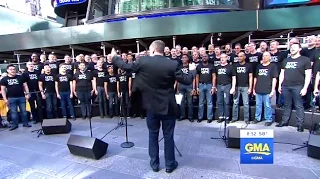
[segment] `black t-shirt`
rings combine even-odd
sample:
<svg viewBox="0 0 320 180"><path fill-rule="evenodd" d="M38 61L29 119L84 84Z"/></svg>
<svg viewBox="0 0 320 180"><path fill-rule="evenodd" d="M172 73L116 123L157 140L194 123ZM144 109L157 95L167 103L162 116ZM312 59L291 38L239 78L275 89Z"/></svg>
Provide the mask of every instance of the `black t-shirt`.
<svg viewBox="0 0 320 180"><path fill-rule="evenodd" d="M13 77L11 77L7 76L3 78L2 78L0 82L1 86L5 86L7 90L6 89L6 94L7 98L12 98L23 97L25 96L24 91L23 82L24 84L25 80L23 76L17 75Z"/></svg>
<svg viewBox="0 0 320 180"><path fill-rule="evenodd" d="M93 73L93 77L97 78L96 79L96 84L97 86L104 87L104 83L106 79L107 72L105 70L99 71L101 70L94 70Z"/></svg>
<svg viewBox="0 0 320 180"><path fill-rule="evenodd" d="M258 52L254 53L256 54L252 54L250 53L246 55L248 62L251 63L253 71L255 74L254 70L255 71L258 64L260 64L260 62L262 59L262 54Z"/></svg>
<svg viewBox="0 0 320 180"><path fill-rule="evenodd" d="M230 62L234 63L238 63L239 62L239 58L237 54L233 53L230 55Z"/></svg>
<svg viewBox="0 0 320 180"><path fill-rule="evenodd" d="M120 74L117 76L117 80L119 83L120 92L128 92L129 90L129 80L130 74L128 73L123 73L125 74Z"/></svg>
<svg viewBox="0 0 320 180"><path fill-rule="evenodd" d="M23 76L26 81L30 92L40 91L39 90L38 82L39 80L40 74L37 72L36 71L32 72L27 71L23 73Z"/></svg>
<svg viewBox="0 0 320 180"><path fill-rule="evenodd" d="M214 66L215 67L219 66L221 64L220 59L221 58L217 58L215 55L214 58L211 60L213 60L212 63Z"/></svg>
<svg viewBox="0 0 320 180"><path fill-rule="evenodd" d="M55 79L56 82L58 82L58 91L61 92L70 92L70 81L72 81L72 76L70 74L66 74L64 75L58 74Z"/></svg>
<svg viewBox="0 0 320 180"><path fill-rule="evenodd" d="M214 61L215 57L216 59L215 53L211 53L213 54L208 54L208 59L209 63L212 63L213 65Z"/></svg>
<svg viewBox="0 0 320 180"><path fill-rule="evenodd" d="M57 62L50 62L52 63L47 63L51 69L51 73L55 75L59 73L59 66Z"/></svg>
<svg viewBox="0 0 320 180"><path fill-rule="evenodd" d="M170 57L172 60L177 61L180 66L182 63L181 58L178 57L178 56L174 58L172 57Z"/></svg>
<svg viewBox="0 0 320 180"><path fill-rule="evenodd" d="M284 75L284 80L282 84L284 86L291 86L304 85L305 77L305 70L310 69L311 69L311 63L309 58L304 56L297 57L299 58L294 59L290 57L286 59L283 61L281 69L283 69L285 70Z"/></svg>
<svg viewBox="0 0 320 180"><path fill-rule="evenodd" d="M97 63L91 62L89 62L88 65L87 69L91 71L94 71L98 69Z"/></svg>
<svg viewBox="0 0 320 180"><path fill-rule="evenodd" d="M107 77L106 81L108 86L107 87L108 92L117 92L117 76L115 75L109 75L111 74L107 75Z"/></svg>
<svg viewBox="0 0 320 180"><path fill-rule="evenodd" d="M73 69L76 69L78 71L79 70L78 65L79 67L80 62L74 62L73 65ZM89 69L89 65L86 61L85 63L86 69Z"/></svg>
<svg viewBox="0 0 320 180"><path fill-rule="evenodd" d="M263 66L262 64L258 64L256 71L256 76L257 80L255 88L255 92L259 94L268 94L271 92L272 88L272 82L273 78L277 78L278 76L277 67L275 64L271 63L267 66Z"/></svg>
<svg viewBox="0 0 320 180"><path fill-rule="evenodd" d="M43 84L43 91L44 89L46 93L55 93L55 75L52 73L48 74L50 75L45 74L41 74L39 78L39 82L40 80Z"/></svg>
<svg viewBox="0 0 320 180"><path fill-rule="evenodd" d="M76 91L83 92L87 92L92 90L92 79L93 79L92 75L90 71L86 71L84 72L77 71L74 75L74 79L76 82Z"/></svg>
<svg viewBox="0 0 320 180"><path fill-rule="evenodd" d="M242 65L240 63L237 63L233 64L233 65L236 72L236 86L239 87L248 87L249 85L249 74L253 72L251 64L247 63L246 63Z"/></svg>
<svg viewBox="0 0 320 180"><path fill-rule="evenodd" d="M197 73L199 76L199 83L203 83L207 84L212 83L212 73L214 73L214 68L213 64L208 63L207 65L203 65L203 63L200 63L197 67L196 69Z"/></svg>
<svg viewBox="0 0 320 180"><path fill-rule="evenodd" d="M61 64L65 65L67 72L67 74L73 75L74 68L72 63L63 63Z"/></svg>
<svg viewBox="0 0 320 180"><path fill-rule="evenodd" d="M43 63L39 63L41 62L37 63L34 63L34 71L39 74L41 74L41 72L43 68Z"/></svg>
<svg viewBox="0 0 320 180"><path fill-rule="evenodd" d="M220 85L226 85L231 83L232 81L232 76L235 76L236 74L235 69L231 66L233 65L228 64L224 66L222 66L220 65L215 68L215 71L217 79L217 84Z"/></svg>

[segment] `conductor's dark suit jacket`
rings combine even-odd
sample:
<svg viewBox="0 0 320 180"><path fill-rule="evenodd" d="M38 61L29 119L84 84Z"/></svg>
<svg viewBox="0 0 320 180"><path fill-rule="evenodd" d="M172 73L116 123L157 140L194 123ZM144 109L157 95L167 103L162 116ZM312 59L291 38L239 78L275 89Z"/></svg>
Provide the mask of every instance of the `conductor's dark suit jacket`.
<svg viewBox="0 0 320 180"><path fill-rule="evenodd" d="M174 84L176 79L179 83L188 84L192 84L195 72L189 71L189 74L184 74L178 66L178 62L175 61L163 56L157 55L153 56L145 56L141 57L136 61L134 63L128 64L124 62L117 56L113 57L113 63L114 65L127 71L131 71L136 72L136 76L134 85L133 89L140 91L142 94L142 103L144 109L153 113L163 115L171 115L175 116L178 110L177 104L175 99L175 95Z"/></svg>

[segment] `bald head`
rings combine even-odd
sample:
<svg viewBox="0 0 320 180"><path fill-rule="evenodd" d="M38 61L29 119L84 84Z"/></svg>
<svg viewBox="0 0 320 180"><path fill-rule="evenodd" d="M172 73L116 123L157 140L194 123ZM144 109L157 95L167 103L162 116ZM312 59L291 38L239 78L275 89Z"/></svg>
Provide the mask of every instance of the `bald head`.
<svg viewBox="0 0 320 180"><path fill-rule="evenodd" d="M149 48L150 50L150 54L158 53L162 54L164 53L165 43L163 41L159 40L154 40L156 41L153 41Z"/></svg>

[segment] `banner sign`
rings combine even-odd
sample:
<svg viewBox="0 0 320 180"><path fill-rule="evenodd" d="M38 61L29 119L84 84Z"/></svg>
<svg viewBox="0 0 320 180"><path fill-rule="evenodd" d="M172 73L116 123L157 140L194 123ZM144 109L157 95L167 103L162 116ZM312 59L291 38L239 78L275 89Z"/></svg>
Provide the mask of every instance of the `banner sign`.
<svg viewBox="0 0 320 180"><path fill-rule="evenodd" d="M273 164L273 156L274 158L273 150L274 152L273 145L274 133L272 129L268 130L241 130L240 133L240 163L243 164Z"/></svg>
<svg viewBox="0 0 320 180"><path fill-rule="evenodd" d="M55 0L54 3L54 7L58 7L60 6L67 5L78 4L86 2L88 0Z"/></svg>

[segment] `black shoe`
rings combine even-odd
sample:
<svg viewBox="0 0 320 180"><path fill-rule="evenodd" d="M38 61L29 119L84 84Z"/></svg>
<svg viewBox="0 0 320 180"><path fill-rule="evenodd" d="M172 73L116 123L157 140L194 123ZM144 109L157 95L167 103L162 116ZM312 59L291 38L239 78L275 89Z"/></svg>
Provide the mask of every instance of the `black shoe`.
<svg viewBox="0 0 320 180"><path fill-rule="evenodd" d="M210 123L214 120L207 120L207 123Z"/></svg>
<svg viewBox="0 0 320 180"><path fill-rule="evenodd" d="M159 172L160 171L159 167L155 168L152 168L153 172Z"/></svg>
<svg viewBox="0 0 320 180"><path fill-rule="evenodd" d="M175 160L174 167L170 168L171 169L166 169L166 173L172 173L178 166L178 162L176 161Z"/></svg>
<svg viewBox="0 0 320 180"><path fill-rule="evenodd" d="M220 119L216 122L221 123L225 120L224 119Z"/></svg>
<svg viewBox="0 0 320 180"><path fill-rule="evenodd" d="M297 129L298 132L303 132L304 130L305 129L301 126L298 126Z"/></svg>
<svg viewBox="0 0 320 180"><path fill-rule="evenodd" d="M271 126L272 124L272 122L267 122L266 121L265 126Z"/></svg>
<svg viewBox="0 0 320 180"><path fill-rule="evenodd" d="M249 123L250 125L250 121L248 120L243 121L248 125Z"/></svg>
<svg viewBox="0 0 320 180"><path fill-rule="evenodd" d="M82 116L82 119L85 120L87 118L84 116Z"/></svg>
<svg viewBox="0 0 320 180"><path fill-rule="evenodd" d="M231 123L233 123L237 122L237 120L232 120Z"/></svg>
<svg viewBox="0 0 320 180"><path fill-rule="evenodd" d="M283 122L279 123L275 126L277 127L281 127L288 126L288 123L281 123Z"/></svg>
<svg viewBox="0 0 320 180"><path fill-rule="evenodd" d="M251 124L255 124L259 123L259 121L255 119L255 120L251 122Z"/></svg>
<svg viewBox="0 0 320 180"><path fill-rule="evenodd" d="M14 126L10 127L9 131L12 131L18 128L18 126Z"/></svg>
<svg viewBox="0 0 320 180"><path fill-rule="evenodd" d="M202 123L200 122L203 120L199 119L197 121L198 123Z"/></svg>
<svg viewBox="0 0 320 180"><path fill-rule="evenodd" d="M132 118L136 118L137 116L138 115L134 114L130 117Z"/></svg>
<svg viewBox="0 0 320 180"><path fill-rule="evenodd" d="M191 122L195 122L194 121L192 118L188 120Z"/></svg>
<svg viewBox="0 0 320 180"><path fill-rule="evenodd" d="M72 116L69 118L74 121L76 120L76 118Z"/></svg>
<svg viewBox="0 0 320 180"><path fill-rule="evenodd" d="M28 124L24 124L23 127L32 127L32 126Z"/></svg>

